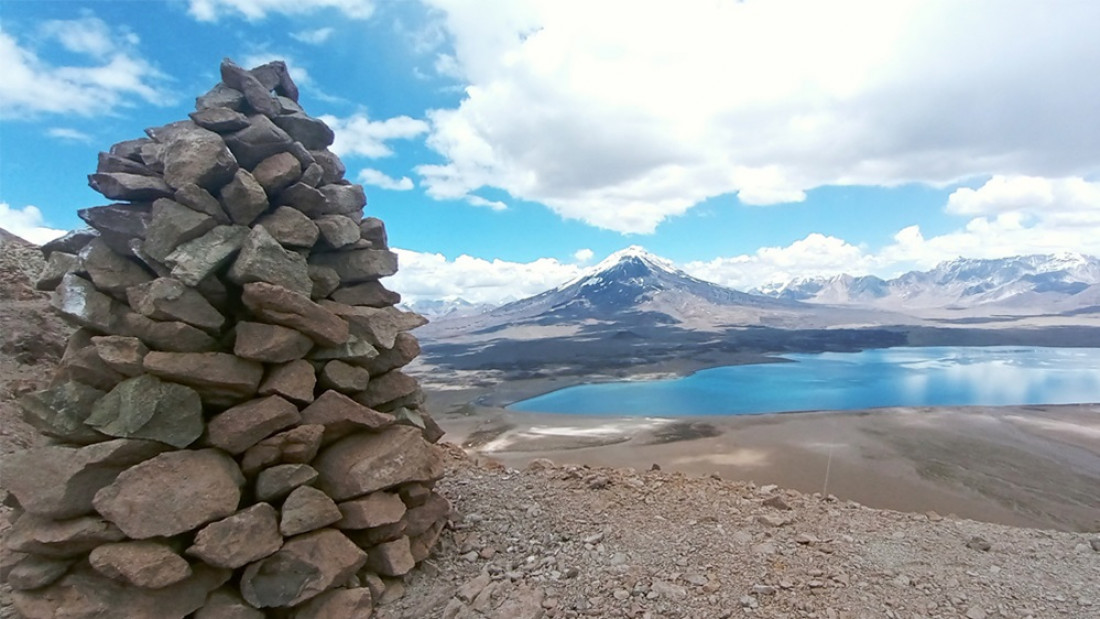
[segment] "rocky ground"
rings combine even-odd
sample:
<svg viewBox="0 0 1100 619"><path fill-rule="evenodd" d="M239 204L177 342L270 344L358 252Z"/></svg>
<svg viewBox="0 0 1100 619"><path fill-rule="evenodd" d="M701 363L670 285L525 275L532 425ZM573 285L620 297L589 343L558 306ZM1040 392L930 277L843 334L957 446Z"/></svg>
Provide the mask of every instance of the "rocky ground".
<svg viewBox="0 0 1100 619"><path fill-rule="evenodd" d="M937 516L874 510L853 503L766 486L665 472L561 466L537 459L520 471L468 456L457 447L447 446L449 472L438 487L453 504L452 524L435 555L403 580L390 580L379 593L374 617L386 619L439 617L520 619L546 617L847 617L934 618L1053 617L1100 618L1100 536L1013 528ZM48 310L44 297L33 291L34 255L2 238L0 254L0 458L29 446L37 439L19 419L14 398L44 385L61 353L67 328ZM6 587L0 588L0 618L14 617ZM6 527L6 514L0 513L0 534Z"/></svg>

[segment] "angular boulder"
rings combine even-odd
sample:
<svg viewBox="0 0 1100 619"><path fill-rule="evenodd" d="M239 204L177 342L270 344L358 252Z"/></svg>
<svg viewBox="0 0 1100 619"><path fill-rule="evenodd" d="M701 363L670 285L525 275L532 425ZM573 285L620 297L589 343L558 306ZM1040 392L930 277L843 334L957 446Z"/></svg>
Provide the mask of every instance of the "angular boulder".
<svg viewBox="0 0 1100 619"><path fill-rule="evenodd" d="M228 273L229 280L241 285L257 282L272 284L303 295L308 298L312 290L312 281L309 277L308 266L305 258L298 253L285 249L261 226L255 226L243 243L239 254Z"/></svg>
<svg viewBox="0 0 1100 619"><path fill-rule="evenodd" d="M340 277L342 284L352 284L374 280L395 274L398 268L398 261L396 253L386 250L363 249L351 251L317 254L310 257L310 263L329 267L335 270Z"/></svg>
<svg viewBox="0 0 1100 619"><path fill-rule="evenodd" d="M299 330L322 346L337 346L344 343L348 337L348 326L346 322L331 312L309 299L308 293L302 294L281 286L260 282L244 284L242 299L246 307L259 317L273 323Z"/></svg>
<svg viewBox="0 0 1100 619"><path fill-rule="evenodd" d="M141 249L150 257L159 262L164 263L169 255L180 245L199 237L213 229L219 222L209 214L199 212L185 205L165 197L154 202L151 217Z"/></svg>
<svg viewBox="0 0 1100 619"><path fill-rule="evenodd" d="M243 169L237 171L231 181L223 187L219 195L222 207L234 223L241 225L249 225L268 208L267 196L263 188L248 171Z"/></svg>
<svg viewBox="0 0 1100 619"><path fill-rule="evenodd" d="M93 500L94 509L133 539L172 536L195 529L206 523L223 518L235 512L239 503L244 479L234 461L217 450L207 449L196 451L179 451L162 454L128 469L119 475L114 482L97 492Z"/></svg>
<svg viewBox="0 0 1100 619"><path fill-rule="evenodd" d="M246 601L256 608L288 607L297 605L322 593L344 582L364 565L367 555L339 531L331 529L324 529L291 539L276 553L247 567L241 579L241 591Z"/></svg>
<svg viewBox="0 0 1100 619"><path fill-rule="evenodd" d="M199 438L203 430L203 414L201 398L197 392L183 385L161 381L154 376L146 374L122 381L113 389L97 401L85 423L104 434L120 438L147 439L167 444L177 448L184 448Z"/></svg>
<svg viewBox="0 0 1100 619"><path fill-rule="evenodd" d="M218 226L203 235L176 248L166 257L165 264L171 268L171 276L189 286L194 286L229 262L232 257L238 252L249 233L249 228L242 226Z"/></svg>
<svg viewBox="0 0 1100 619"><path fill-rule="evenodd" d="M281 510L279 529L283 537L290 537L318 529L334 523L341 519L341 513L334 501L318 489L308 486L300 486L292 491L284 501Z"/></svg>
<svg viewBox="0 0 1100 619"><path fill-rule="evenodd" d="M305 357L314 345L312 340L296 330L276 325L246 321L237 324L233 353L238 357L268 363L284 363Z"/></svg>
<svg viewBox="0 0 1100 619"><path fill-rule="evenodd" d="M129 306L144 316L160 321L179 321L207 331L218 331L226 320L199 292L175 279L162 277L143 284L132 286L126 290Z"/></svg>
<svg viewBox="0 0 1100 619"><path fill-rule="evenodd" d="M305 404L313 400L316 377L311 364L303 359L284 364L275 366L269 369L260 386L258 392L260 396L273 395L279 395L293 402L300 404Z"/></svg>
<svg viewBox="0 0 1100 619"><path fill-rule="evenodd" d="M223 353L179 353L152 351L143 358L143 370L163 379L187 385L198 391L204 402L217 403L235 403L247 399L256 393L264 371L262 364Z"/></svg>
<svg viewBox="0 0 1100 619"><path fill-rule="evenodd" d="M94 549L89 556L89 564L99 573L114 580L137 587L152 589L157 589L181 582L193 574L189 563L162 543L142 541L106 543Z"/></svg>
<svg viewBox="0 0 1100 619"><path fill-rule="evenodd" d="M296 406L281 397L273 395L265 398L250 401L230 408L212 418L207 425L207 440L210 444L234 455L242 453L260 441L274 433L300 423L301 417Z"/></svg>
<svg viewBox="0 0 1100 619"><path fill-rule="evenodd" d="M390 426L377 433L357 434L343 438L322 451L314 463L319 474L318 487L335 500L342 501L413 481L433 481L443 476L443 464L439 453L425 441L417 429L405 426Z"/></svg>
<svg viewBox="0 0 1100 619"><path fill-rule="evenodd" d="M104 395L103 391L75 381L65 381L44 390L33 392L22 397L19 402L25 421L44 435L72 443L83 444L99 442L109 438L83 423L92 412L95 402Z"/></svg>
<svg viewBox="0 0 1100 619"><path fill-rule="evenodd" d="M258 503L226 518L208 524L197 533L193 545L186 550L187 555L195 557L212 566L235 569L273 554L283 545L283 539L279 532L277 511L269 503Z"/></svg>
<svg viewBox="0 0 1100 619"><path fill-rule="evenodd" d="M219 134L196 127L185 135L169 142L163 152L164 182L174 190L186 184L194 184L209 191L216 191L232 180L239 168L239 164Z"/></svg>

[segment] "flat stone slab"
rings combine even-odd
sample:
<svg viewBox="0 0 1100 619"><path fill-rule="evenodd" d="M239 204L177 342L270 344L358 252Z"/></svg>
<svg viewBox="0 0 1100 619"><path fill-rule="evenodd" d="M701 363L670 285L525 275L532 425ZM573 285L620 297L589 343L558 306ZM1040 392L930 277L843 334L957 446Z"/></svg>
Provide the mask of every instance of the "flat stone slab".
<svg viewBox="0 0 1100 619"><path fill-rule="evenodd" d="M162 381L149 373L121 382L96 402L86 423L104 434L122 438L147 439L162 442L177 448L185 448L200 437L204 427L202 402L198 392L184 385Z"/></svg>
<svg viewBox="0 0 1100 619"><path fill-rule="evenodd" d="M96 493L93 502L95 509L132 539L146 539L154 537L169 537L195 529L206 523L223 518L235 512L239 505L244 478L235 462L218 450L207 449L196 451L179 451L162 454L128 469L119 475L114 482Z"/></svg>
<svg viewBox="0 0 1100 619"><path fill-rule="evenodd" d="M267 503L259 503L223 519L210 523L198 532L193 545L185 551L187 555L196 557L210 565L226 568L235 569L273 554L283 545L283 539L279 531L278 515L274 507Z"/></svg>
<svg viewBox="0 0 1100 619"><path fill-rule="evenodd" d="M210 444L234 455L242 453L260 441L277 432L297 424L302 420L296 406L279 396L273 395L265 398L254 400L232 407L213 417L207 425L207 440Z"/></svg>
<svg viewBox="0 0 1100 619"><path fill-rule="evenodd" d="M143 541L133 541L105 544L94 549L89 556L89 563L97 572L114 580L138 587L157 589L181 582L193 574L189 563L162 543Z"/></svg>
<svg viewBox="0 0 1100 619"><path fill-rule="evenodd" d="M302 603L344 582L364 565L367 555L340 532L333 529L324 529L292 538L277 552L269 557L248 566L241 578L241 591L246 601L256 608L289 607Z"/></svg>
<svg viewBox="0 0 1100 619"><path fill-rule="evenodd" d="M319 473L318 487L335 500L342 501L414 481L429 481L441 478L443 474L443 464L440 455L422 436L418 429L406 426L390 426L377 433L357 434L343 438L322 451L313 464Z"/></svg>
<svg viewBox="0 0 1100 619"><path fill-rule="evenodd" d="M258 282L244 284L242 299L248 309L264 320L300 331L322 346L337 346L344 343L348 338L348 325L343 319L309 299L308 294L301 294L287 288L267 283Z"/></svg>
<svg viewBox="0 0 1100 619"><path fill-rule="evenodd" d="M198 392L204 401L214 403L235 403L249 398L256 393L264 371L262 364L225 353L179 353L152 351L143 358L143 366L146 371L163 379L190 386Z"/></svg>

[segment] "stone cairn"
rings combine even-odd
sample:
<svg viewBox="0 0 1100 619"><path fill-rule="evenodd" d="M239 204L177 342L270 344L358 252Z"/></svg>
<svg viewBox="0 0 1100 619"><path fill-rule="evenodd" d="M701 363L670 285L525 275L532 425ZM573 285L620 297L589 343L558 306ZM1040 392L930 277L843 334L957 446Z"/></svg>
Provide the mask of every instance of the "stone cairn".
<svg viewBox="0 0 1100 619"><path fill-rule="evenodd" d="M281 61L246 70L227 60L220 65L222 81L198 99L190 119L146 130L148 137L117 143L100 156L89 185L116 203L78 212L91 227L43 246L49 261L38 287L54 291L54 308L77 326L50 387L20 400L26 420L51 439L50 444L4 459L0 474L16 517L3 542L8 551L2 567L17 609L27 617L366 618L387 579L403 576L429 555L447 521L450 505L432 489L444 469L436 442L443 433L426 412L418 382L400 370L420 353L411 330L425 319L393 307L401 298L378 282L398 269L381 220L363 217L364 190L344 179L345 167L329 149L334 132L298 106L298 91Z"/></svg>

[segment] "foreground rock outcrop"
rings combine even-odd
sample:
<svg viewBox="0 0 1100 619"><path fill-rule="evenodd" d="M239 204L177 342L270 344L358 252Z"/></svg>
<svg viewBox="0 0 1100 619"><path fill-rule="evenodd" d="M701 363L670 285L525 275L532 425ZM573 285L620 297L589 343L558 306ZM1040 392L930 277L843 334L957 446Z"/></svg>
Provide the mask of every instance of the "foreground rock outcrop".
<svg viewBox="0 0 1100 619"><path fill-rule="evenodd" d="M378 282L398 269L381 221L362 215L366 200L362 187L344 180L344 165L329 149L334 133L298 105L296 88L281 61L246 70L226 59L221 66L222 82L198 99L190 119L146 130L148 137L117 143L101 156L89 185L116 203L79 211L90 227L42 246L47 263L36 287L53 293L53 307L77 328L48 387L21 397L22 417L49 441L3 460L0 476L16 518L6 535L1 577L14 589L13 604L25 617L263 617L368 617L374 604L368 582L405 575L432 552L451 507L433 488L444 472L436 442L443 434L425 409L419 384L400 370L420 352L410 331L425 320L394 307L401 298Z"/></svg>

